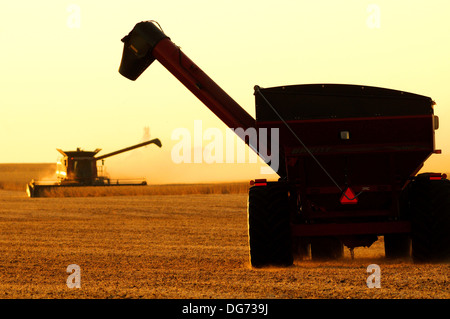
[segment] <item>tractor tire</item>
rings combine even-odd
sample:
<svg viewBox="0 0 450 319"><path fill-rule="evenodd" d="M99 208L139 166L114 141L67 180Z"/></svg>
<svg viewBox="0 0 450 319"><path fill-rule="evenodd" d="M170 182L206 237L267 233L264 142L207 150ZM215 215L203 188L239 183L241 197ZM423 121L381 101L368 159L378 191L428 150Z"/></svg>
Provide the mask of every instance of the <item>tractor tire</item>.
<svg viewBox="0 0 450 319"><path fill-rule="evenodd" d="M409 258L411 255L411 238L409 234L384 234L384 239L385 257L389 259L398 259Z"/></svg>
<svg viewBox="0 0 450 319"><path fill-rule="evenodd" d="M414 262L422 263L427 262L433 263L450 262L450 181L445 179L441 180L433 180L419 175L411 184L408 191L409 205L409 210L411 221L412 256Z"/></svg>
<svg viewBox="0 0 450 319"><path fill-rule="evenodd" d="M343 257L344 251L344 246L340 239L335 237L313 237L311 240L311 256L312 260L335 260Z"/></svg>
<svg viewBox="0 0 450 319"><path fill-rule="evenodd" d="M292 242L290 228L290 217L288 197L288 189L286 185L281 183L268 183L267 186L254 186L250 188L248 200L248 224L250 255L250 262L252 266L258 268L268 266L274 266L287 267L293 265Z"/></svg>

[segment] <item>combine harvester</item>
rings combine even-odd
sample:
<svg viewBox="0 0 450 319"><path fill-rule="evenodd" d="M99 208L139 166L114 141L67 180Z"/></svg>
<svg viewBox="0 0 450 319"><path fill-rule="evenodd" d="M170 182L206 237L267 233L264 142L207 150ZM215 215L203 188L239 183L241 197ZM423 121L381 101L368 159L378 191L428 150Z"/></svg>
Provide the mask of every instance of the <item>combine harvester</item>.
<svg viewBox="0 0 450 319"><path fill-rule="evenodd" d="M153 21L137 23L132 31L122 39L124 46L119 72L130 80L135 80L156 59L230 128L257 129L266 128L268 134L278 131L279 139L270 146L271 137L262 138L256 143L245 136L239 136L264 159L268 148L279 152L280 165L271 168L279 175L278 181L255 180L249 191L248 210L250 261L252 266L261 267L270 265L287 266L293 264L294 258L335 259L343 256L343 246L348 247L353 254L354 247L370 247L380 236L384 236L385 256L395 258L412 257L415 262L442 262L450 259L450 182L443 173L418 173L430 155L441 153L435 147L435 131L438 127L438 117L434 115L434 101L428 97L391 89L357 85L333 84L309 84L261 88L255 85L256 120L246 112L174 44Z"/></svg>
<svg viewBox="0 0 450 319"><path fill-rule="evenodd" d="M57 149L64 157L57 162L56 176L58 181L36 181L32 180L27 186L26 190L29 197L38 197L45 196L46 191L63 187L105 186L124 186L147 185L146 180L135 181L133 180L112 180L105 175L104 164L104 159L116 155L142 147L151 144L155 144L160 148L162 145L159 139L153 139L148 141L97 157L94 156L102 149L97 149L93 151L84 151L79 148L75 151L64 151ZM97 166L98 160L102 160L102 166Z"/></svg>

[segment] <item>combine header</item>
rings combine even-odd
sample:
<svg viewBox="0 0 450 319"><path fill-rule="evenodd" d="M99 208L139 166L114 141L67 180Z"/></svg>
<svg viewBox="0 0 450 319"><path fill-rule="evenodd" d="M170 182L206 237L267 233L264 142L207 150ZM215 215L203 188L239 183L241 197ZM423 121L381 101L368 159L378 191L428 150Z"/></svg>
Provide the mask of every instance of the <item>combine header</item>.
<svg viewBox="0 0 450 319"><path fill-rule="evenodd" d="M43 195L44 191L52 188L65 187L96 186L118 186L145 185L148 183L144 180L138 181L111 180L104 172L104 159L116 155L141 147L151 144L155 144L160 148L162 145L159 139L154 139L97 157L94 156L102 149L97 149L93 151L84 151L79 148L75 151L63 151L59 149L56 150L64 156L58 161L56 173L57 181L52 182L42 181L36 181L32 180L27 186L27 193L29 197L39 197ZM102 165L97 167L97 161L102 161Z"/></svg>
<svg viewBox="0 0 450 319"><path fill-rule="evenodd" d="M277 131L280 139L269 148L275 148L280 155L279 167L272 167L280 177L278 181L257 180L249 190L248 213L250 261L255 268L269 265L290 266L295 258L334 259L343 256L343 248L369 247L383 235L386 257L398 258L412 256L416 262L446 261L450 259L450 182L445 175L438 173L417 174L430 155L441 153L435 147L435 131L438 127L438 118L434 114L434 102L430 97L390 89L357 85L331 84L310 84L261 88L255 85L256 120L247 113L175 45L153 21L139 22L123 40L124 46L119 73L134 81L156 59L196 96L231 129L266 128L268 133ZM263 158L269 145L262 144L262 138L253 146L252 139L241 138Z"/></svg>

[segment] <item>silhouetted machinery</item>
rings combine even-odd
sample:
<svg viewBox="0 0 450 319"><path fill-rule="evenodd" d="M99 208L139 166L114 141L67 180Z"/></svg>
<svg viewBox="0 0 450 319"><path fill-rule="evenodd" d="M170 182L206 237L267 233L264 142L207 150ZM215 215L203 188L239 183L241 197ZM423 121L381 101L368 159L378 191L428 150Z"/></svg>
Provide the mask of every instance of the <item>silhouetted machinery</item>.
<svg viewBox="0 0 450 319"><path fill-rule="evenodd" d="M209 77L151 20L136 24L132 31L122 39L124 46L119 73L131 80L136 80L156 59L229 127L235 129L240 128L246 131L267 129L265 138L254 139L239 135L268 164L267 150L277 151L280 166L269 164L279 176L278 181L255 180L249 192L248 203L249 246L251 264L256 267L268 265L292 265L294 256L333 259L342 256L344 244L352 251L354 247L369 246L383 235L386 257L413 257L414 261L440 261L450 259L450 181L441 173L418 173L427 159L433 154L441 154L440 150L435 149L435 131L438 127L438 118L434 114L434 101L429 97L391 89L357 85L331 84L308 84L261 88L255 85L256 119L251 116Z"/></svg>
<svg viewBox="0 0 450 319"><path fill-rule="evenodd" d="M59 149L56 150L64 156L57 163L56 176L58 180L54 182L42 181L36 181L32 180L27 186L27 193L29 197L40 197L44 191L54 187L89 186L119 186L142 185L148 184L145 179L140 181L130 180L116 180L112 181L105 173L104 168L104 159L151 144L161 147L162 145L159 139L153 139L151 140L96 157L97 153L102 149L97 149L93 151L84 151L79 148L75 151L63 151ZM103 165L98 166L97 162L101 160Z"/></svg>

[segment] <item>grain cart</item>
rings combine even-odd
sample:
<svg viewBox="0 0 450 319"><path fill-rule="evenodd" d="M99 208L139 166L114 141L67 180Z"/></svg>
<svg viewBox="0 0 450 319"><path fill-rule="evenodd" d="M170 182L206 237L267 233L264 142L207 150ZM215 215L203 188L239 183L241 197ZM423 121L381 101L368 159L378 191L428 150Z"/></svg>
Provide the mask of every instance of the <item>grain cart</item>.
<svg viewBox="0 0 450 319"><path fill-rule="evenodd" d="M256 120L244 110L175 45L154 20L137 23L132 31L121 40L124 44L119 73L134 81L156 59L179 80L230 128L267 128L267 133L278 132L279 139L270 146L271 137L257 143L243 136L239 136L264 159L261 149L267 150L277 146L281 164L274 169L279 176L278 181L255 180L249 191L248 212L250 259L252 266L259 267L270 265L290 266L295 258L334 259L343 256L343 248L369 247L383 235L386 257L413 257L414 261L442 261L450 258L450 181L441 173L418 173L426 159L441 151L435 149L434 136L439 120L434 114L434 101L428 97L396 90L368 86L336 84L308 84L261 88L255 85Z"/></svg>
<svg viewBox="0 0 450 319"><path fill-rule="evenodd" d="M97 153L102 149L97 149L93 151L84 151L79 148L75 151L64 151L58 148L57 150L63 157L57 163L56 176L57 182L37 181L32 180L27 186L27 193L29 197L40 197L47 190L58 187L102 186L122 186L145 185L147 184L146 180L133 181L129 180L125 181L121 180L116 180L112 181L104 172L104 159L116 155L142 147L150 144L154 144L161 148L162 145L159 139L154 139L96 157ZM98 167L97 162L101 161L102 165Z"/></svg>

